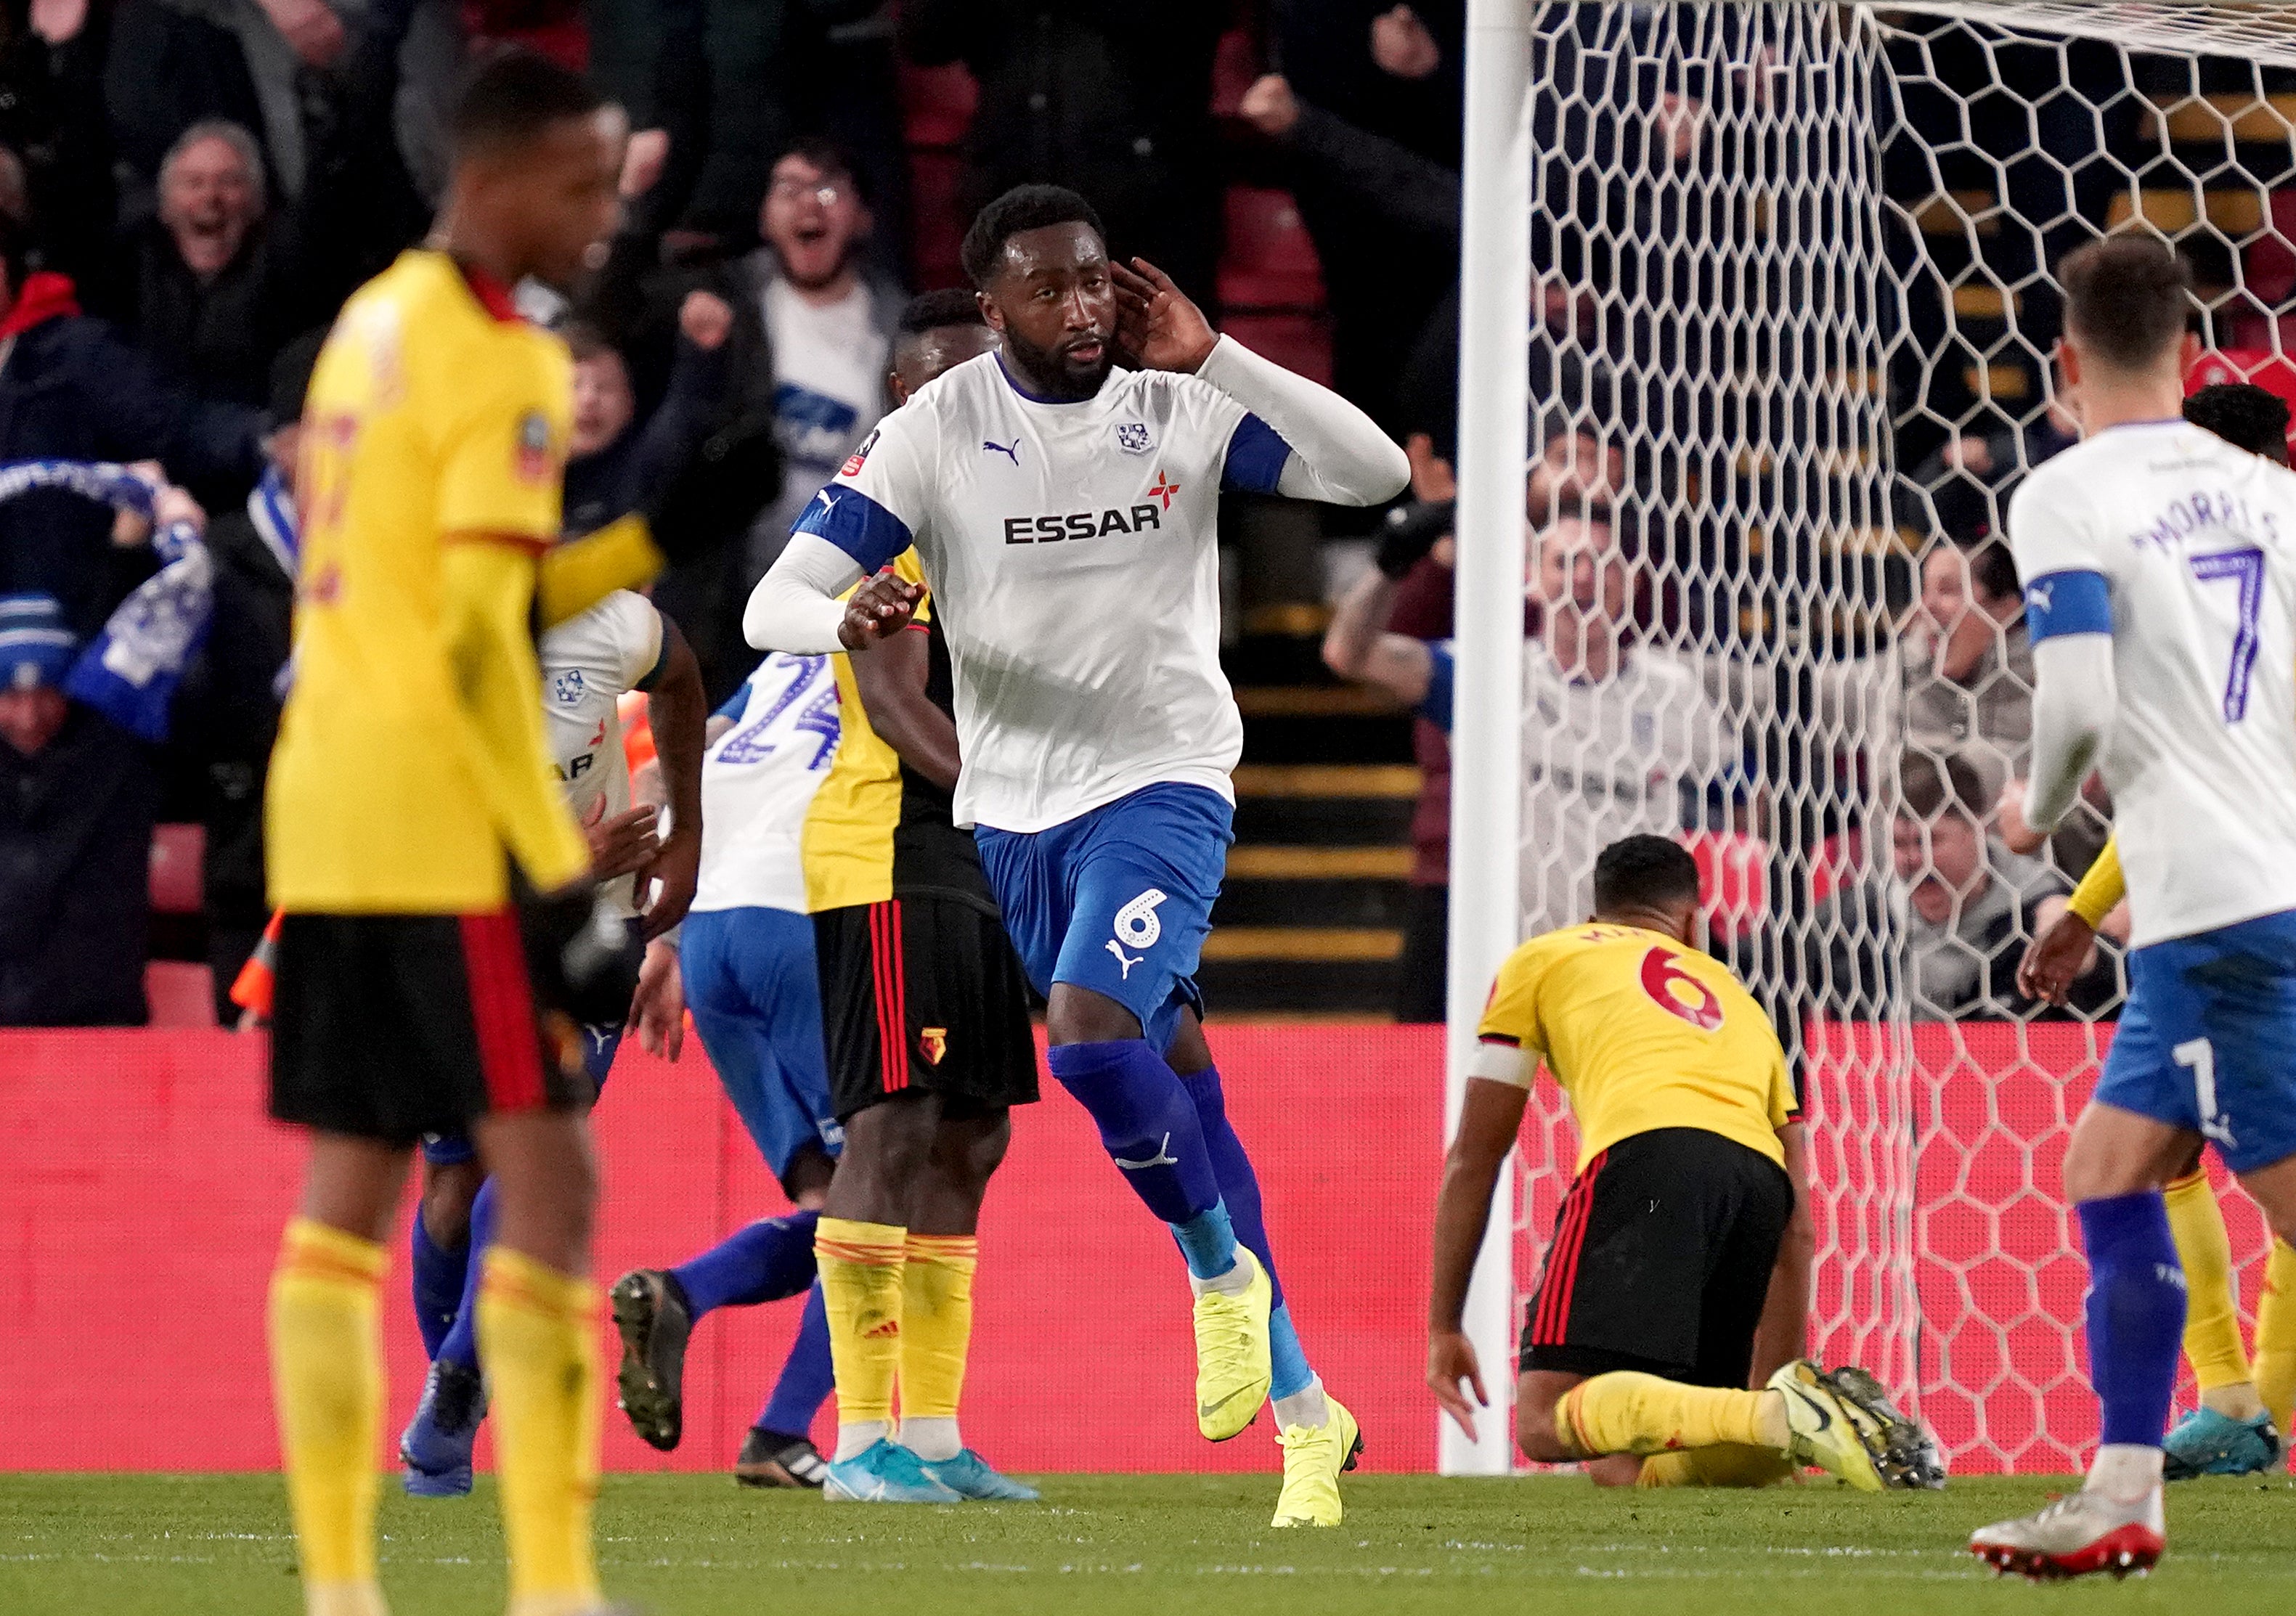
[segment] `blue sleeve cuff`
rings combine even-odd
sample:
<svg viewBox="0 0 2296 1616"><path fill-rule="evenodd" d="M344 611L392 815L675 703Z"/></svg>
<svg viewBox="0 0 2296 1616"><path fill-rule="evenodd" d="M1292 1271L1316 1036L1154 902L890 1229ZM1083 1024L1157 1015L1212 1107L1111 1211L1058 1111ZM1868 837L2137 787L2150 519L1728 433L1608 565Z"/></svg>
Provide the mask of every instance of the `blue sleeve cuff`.
<svg viewBox="0 0 2296 1616"><path fill-rule="evenodd" d="M745 711L752 684L751 679L744 679L722 705L712 714L712 718L722 718L737 722Z"/></svg>
<svg viewBox="0 0 2296 1616"><path fill-rule="evenodd" d="M1289 445L1257 414L1247 414L1234 429L1227 448L1222 479L1223 488L1262 494L1275 494L1282 473L1292 453Z"/></svg>
<svg viewBox="0 0 2296 1616"><path fill-rule="evenodd" d="M1427 641L1431 658L1429 688L1415 711L1447 734L1451 733L1453 726L1456 663L1453 641Z"/></svg>
<svg viewBox="0 0 2296 1616"><path fill-rule="evenodd" d="M2066 570L2046 574L2028 583L2024 594L2030 642L2037 644L2046 638L2081 634L2112 634L2112 619L2109 582L2102 573L2089 570Z"/></svg>
<svg viewBox="0 0 2296 1616"><path fill-rule="evenodd" d="M914 543L909 527L896 515L857 488L832 484L824 488L793 525L791 531L821 537L847 554L866 573L874 574Z"/></svg>

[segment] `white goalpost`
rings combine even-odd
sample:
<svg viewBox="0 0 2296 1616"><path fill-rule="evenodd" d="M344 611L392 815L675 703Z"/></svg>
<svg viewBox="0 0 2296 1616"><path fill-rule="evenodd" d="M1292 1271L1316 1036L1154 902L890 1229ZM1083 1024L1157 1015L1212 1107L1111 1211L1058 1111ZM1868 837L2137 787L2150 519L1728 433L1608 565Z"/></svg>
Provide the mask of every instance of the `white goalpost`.
<svg viewBox="0 0 2296 1616"><path fill-rule="evenodd" d="M2065 439L2050 400L2058 257L2101 233L2146 230L2171 241L2194 267L2207 380L2251 379L2296 398L2296 9L2242 4L1939 3L1881 7L1773 0L1640 6L1470 0L1467 32L1447 1136L1456 1125L1485 990L1508 949L1582 906L1594 826L1677 829L1700 856L1716 947L1773 1012L1805 1089L1819 1242L1812 1345L1871 1369L1933 1425L1960 1469L2070 1468L2090 1435L2078 1331L2081 1276L2055 1167L2118 1009L2117 953L2107 949L2072 1020L2042 1021L2013 998L1999 968L2080 870L2078 835L2018 856L1999 841L1991 800L2021 767L2018 705L2030 680L2013 595L1971 633L2007 497L2021 473ZM1604 510L1630 599L1617 610L1617 667L1523 635L1525 461ZM1542 1084L1494 1210L1465 1319L1496 1399L1509 1400L1520 1319L1576 1149L1561 1099ZM1507 1474L1515 1460L1504 1406L1474 1443L1439 1422L1439 1467L1447 1474ZM2237 1259L2263 1249L2260 1220L2236 1197L2226 1203ZM1953 817L1977 824L1976 853L1941 851ZM1570 709L1539 672L1604 691Z"/></svg>

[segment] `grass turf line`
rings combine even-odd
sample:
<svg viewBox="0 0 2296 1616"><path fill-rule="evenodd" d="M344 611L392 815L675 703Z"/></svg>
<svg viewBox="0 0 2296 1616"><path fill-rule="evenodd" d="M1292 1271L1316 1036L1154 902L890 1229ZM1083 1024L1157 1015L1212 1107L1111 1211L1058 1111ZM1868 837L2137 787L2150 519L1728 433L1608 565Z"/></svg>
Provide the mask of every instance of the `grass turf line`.
<svg viewBox="0 0 2296 1616"><path fill-rule="evenodd" d="M1972 1527L2037 1506L2063 1479L1961 1480L1941 1495L1855 1496L1829 1484L1766 1492L1599 1493L1576 1478L1505 1481L1370 1476L1348 1485L1349 1521L1337 1530L1270 1530L1274 1477L1076 1476L1045 1478L1045 1504L937 1508L827 1505L815 1496L743 1491L719 1476L609 1477L598 1519L608 1589L660 1616L746 1616L790 1604L823 1616L974 1607L1013 1616L1087 1610L1156 1616L1315 1610L1321 1616L1518 1612L1568 1600L1574 1616L1792 1616L1884 1609L1892 1616L1956 1616L2064 1596L1992 1577L1959 1546ZM282 1488L275 1476L0 1475L0 1611L13 1616L294 1616L300 1611ZM2183 1483L2170 1491L2171 1554L2152 1579L2084 1587L2083 1612L2277 1604L2296 1572L2296 1497L2280 1478ZM504 1591L490 1482L470 1500L416 1502L386 1490L384 1580L398 1616L495 1616Z"/></svg>

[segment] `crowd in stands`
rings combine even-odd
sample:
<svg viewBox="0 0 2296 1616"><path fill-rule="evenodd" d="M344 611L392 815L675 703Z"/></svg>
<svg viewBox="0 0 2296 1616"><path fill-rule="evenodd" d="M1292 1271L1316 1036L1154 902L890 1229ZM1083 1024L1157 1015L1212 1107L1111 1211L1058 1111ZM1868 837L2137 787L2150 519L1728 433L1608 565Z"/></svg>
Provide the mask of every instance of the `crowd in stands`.
<svg viewBox="0 0 2296 1616"><path fill-rule="evenodd" d="M907 294L955 283L950 222L1015 182L1065 183L1094 199L1118 251L1150 257L1211 311L1250 304L1223 251L1231 185L1287 193L1313 244L1327 346L1277 357L1323 370L1407 447L1414 479L1359 583L1341 576L1326 660L1414 708L1422 772L1400 1015L1439 1016L1447 870L1448 670L1457 356L1464 0L5 0L0 6L0 458L135 462L199 504L216 571L214 622L183 684L165 743L128 734L61 693L71 660L157 563L128 523L72 493L40 489L0 504L0 1024L140 1023L155 928L142 874L155 822L204 825L202 945L220 993L262 930L261 796L292 606L292 512L283 487L304 384L335 308L426 230L447 172L441 116L471 53L508 39L584 64L632 113L623 222L603 269L573 303L522 288L521 308L565 333L577 360L577 427L565 496L570 532L594 529L639 501L719 540L657 586L720 698L748 672L741 607L800 511L878 420L892 329ZM1899 620L1808 681L1781 678L1744 535L1683 519L1702 476L1685 433L1636 429L1699 418L1707 375L1650 322L1685 229L1674 177L1716 155L1709 106L1691 86L1607 66L1653 7L1587 6L1542 42L1541 70L1579 86L1570 114L1533 130L1571 215L1533 233L1532 439L1526 447L1527 822L1546 849L1587 843L1586 859L1525 859L1527 924L1578 915L1594 846L1633 828L1688 834L1718 873L1717 943L1824 1012L1875 1014L1900 980L1917 1015L2020 1016L2014 956L2103 843L2109 805L2096 802L2044 845L2013 813L2032 721L2021 588L1997 523L2018 477L2073 439L2062 414L1907 439L1906 545L1883 587ZM969 70L971 108L947 174L914 158L908 131L937 112L953 64ZM2085 1013L2113 1003L2119 966L2109 946L2074 996ZM1775 735L1797 726L1838 737L1832 754L1782 762Z"/></svg>

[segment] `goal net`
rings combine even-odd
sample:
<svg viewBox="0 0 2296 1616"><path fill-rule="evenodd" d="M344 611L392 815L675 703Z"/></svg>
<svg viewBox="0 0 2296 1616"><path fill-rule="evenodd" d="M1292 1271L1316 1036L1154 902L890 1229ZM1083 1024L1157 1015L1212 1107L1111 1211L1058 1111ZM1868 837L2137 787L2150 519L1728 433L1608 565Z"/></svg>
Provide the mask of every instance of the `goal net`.
<svg viewBox="0 0 2296 1616"><path fill-rule="evenodd" d="M1520 877L1525 936L1585 915L1594 850L1629 830L1680 831L1701 860L1713 945L1773 1011L1805 1091L1818 1248L1812 1344L1827 1361L1862 1363L1920 1409L1960 1470L2075 1470L2095 1436L2079 1317L2086 1275L2058 1173L2070 1124L2095 1077L2126 977L2109 941L2062 1013L2017 997L2015 960L2103 844L2110 806L2094 791L2065 830L2021 853L1996 804L2026 766L2032 671L2001 515L2021 475L2070 441L2070 422L2051 408L2058 258L2103 233L2146 230L2171 241L2194 267L2205 381L2247 380L2296 398L2296 11L2271 5L2068 4L1539 5L1532 9L1529 109L1533 283L1529 586L1540 627L1525 651ZM1514 1292L1528 1300L1577 1151L1559 1095L1543 1085L1518 1149ZM2236 1190L2225 1208L2251 1307L2267 1235Z"/></svg>

